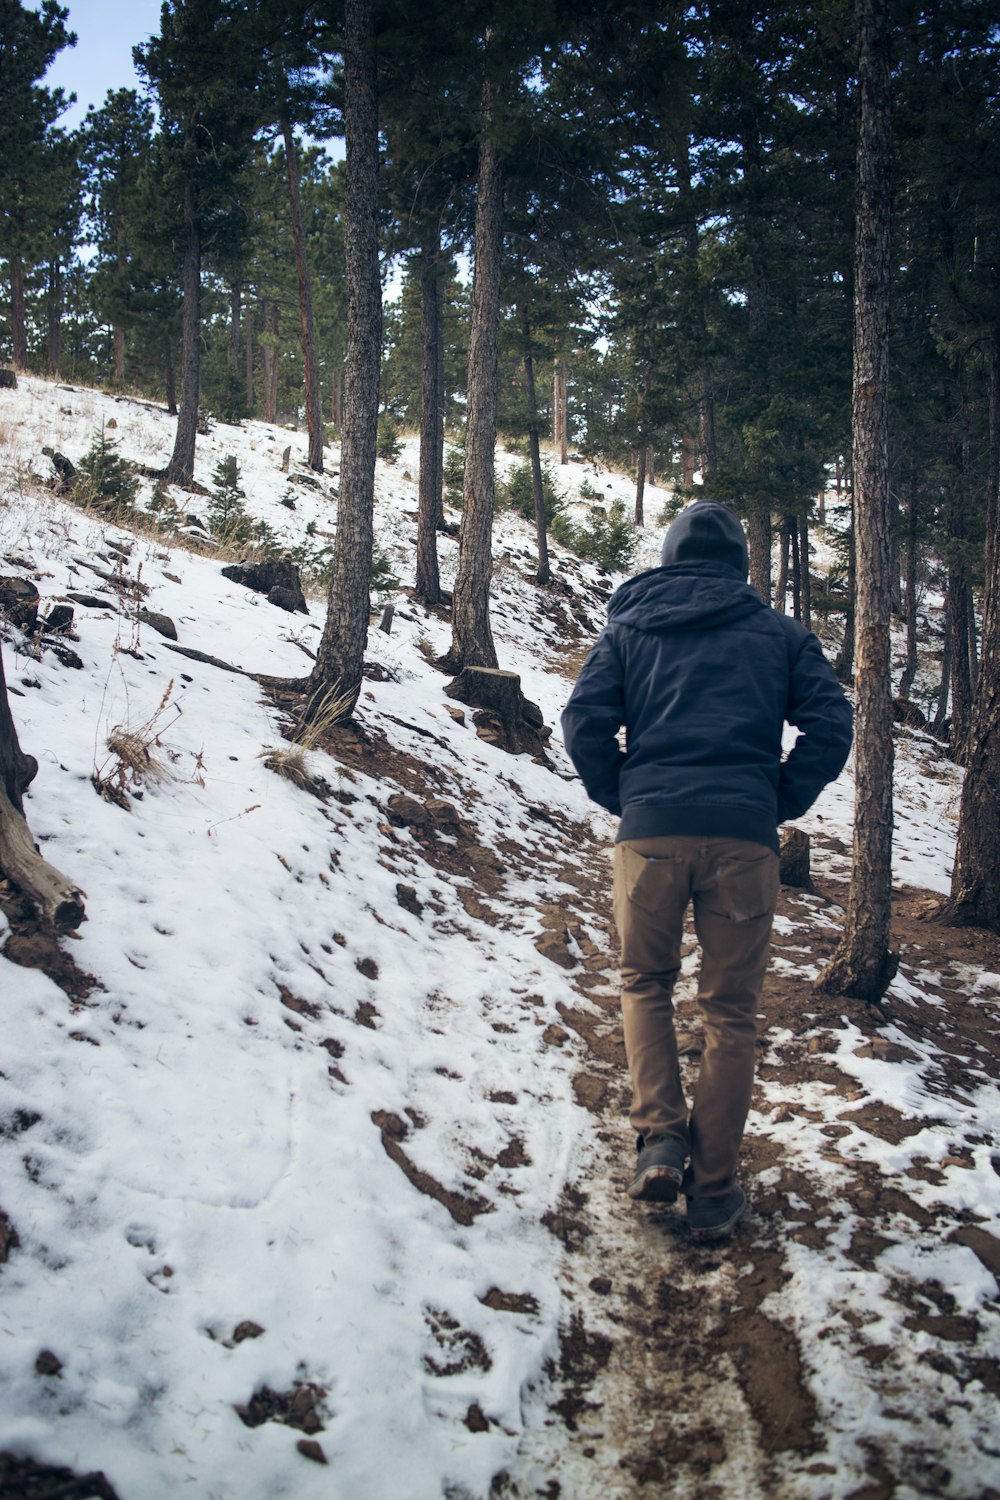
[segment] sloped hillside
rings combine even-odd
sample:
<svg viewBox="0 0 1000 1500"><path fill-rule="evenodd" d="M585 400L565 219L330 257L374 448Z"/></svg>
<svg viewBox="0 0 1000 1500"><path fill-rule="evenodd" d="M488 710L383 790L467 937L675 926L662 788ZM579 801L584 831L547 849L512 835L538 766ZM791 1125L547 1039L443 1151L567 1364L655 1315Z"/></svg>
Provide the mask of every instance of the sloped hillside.
<svg viewBox="0 0 1000 1500"><path fill-rule="evenodd" d="M54 949L10 888L0 888L0 983L6 1015L0 1098L1 1494L47 1494L74 1473L124 1500L192 1494L231 1499L515 1496L988 1494L993 1470L1000 1188L994 1164L1000 952L979 934L948 935L917 920L929 893L945 890L960 776L928 735L901 730L897 846L903 962L884 1016L814 1001L808 986L836 932L849 862L852 791L849 771L810 814L815 891L784 893L746 1162L755 1213L731 1248L691 1253L679 1215L635 1210L619 1192L629 1162L607 883L612 820L589 808L558 740L558 713L614 580L560 551L552 589L530 583L530 528L512 514L497 518L494 629L501 658L554 731L543 758L510 755L484 739L433 663L449 642L448 620L408 599L415 535L415 445L377 475L376 534L399 586L391 634L373 628L356 724L290 754L295 698L255 680L303 676L322 629L322 598L291 614L230 579L205 536L210 495L139 489L195 539L190 550L57 497L46 446L78 463L99 428L150 471L166 463L174 423L148 403L27 379L0 404L2 574L35 582L43 619L55 604L74 607L69 634L0 627L19 738L42 764L25 806L42 850L87 891L88 922ZM319 481L304 468L304 436L249 423L200 438L198 481L209 492L220 459L236 457L247 510L304 563L328 546L336 518L336 461ZM558 474L571 500L587 485L625 499L628 481L574 465ZM681 999L691 1067L700 1050L690 951ZM441 537L443 575L453 576L456 539ZM652 531L637 566L656 560Z"/></svg>

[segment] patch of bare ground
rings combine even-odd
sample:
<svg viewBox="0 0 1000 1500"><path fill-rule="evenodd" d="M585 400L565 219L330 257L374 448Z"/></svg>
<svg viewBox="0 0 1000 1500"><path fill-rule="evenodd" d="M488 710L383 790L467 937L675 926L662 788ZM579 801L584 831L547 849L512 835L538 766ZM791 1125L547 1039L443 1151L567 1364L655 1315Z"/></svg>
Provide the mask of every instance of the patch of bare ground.
<svg viewBox="0 0 1000 1500"><path fill-rule="evenodd" d="M29 1458L8 1453L0 1453L0 1500L118 1500L117 1493L101 1471L77 1475L69 1468L39 1464Z"/></svg>

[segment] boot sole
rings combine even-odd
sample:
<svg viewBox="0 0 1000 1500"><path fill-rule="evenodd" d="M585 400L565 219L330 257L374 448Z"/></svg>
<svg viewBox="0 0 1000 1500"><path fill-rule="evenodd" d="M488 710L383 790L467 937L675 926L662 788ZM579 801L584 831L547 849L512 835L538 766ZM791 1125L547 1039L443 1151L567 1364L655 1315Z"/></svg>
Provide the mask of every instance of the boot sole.
<svg viewBox="0 0 1000 1500"><path fill-rule="evenodd" d="M676 1201L682 1180L682 1174L674 1169L660 1164L648 1168L635 1178L629 1186L627 1195L634 1201L672 1203Z"/></svg>

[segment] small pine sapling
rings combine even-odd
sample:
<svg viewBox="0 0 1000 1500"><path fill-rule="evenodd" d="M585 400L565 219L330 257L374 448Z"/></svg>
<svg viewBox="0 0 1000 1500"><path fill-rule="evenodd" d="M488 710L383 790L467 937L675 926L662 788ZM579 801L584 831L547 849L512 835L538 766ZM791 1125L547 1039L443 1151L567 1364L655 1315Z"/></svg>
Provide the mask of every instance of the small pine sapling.
<svg viewBox="0 0 1000 1500"><path fill-rule="evenodd" d="M390 411L383 411L378 418L376 449L377 457L389 464L394 464L402 448L399 438L398 427Z"/></svg>
<svg viewBox="0 0 1000 1500"><path fill-rule="evenodd" d="M103 425L90 448L79 461L73 485L72 495L77 504L98 509L113 519L123 516L132 510L138 490L138 480L132 465L119 454L115 440L107 439Z"/></svg>
<svg viewBox="0 0 1000 1500"><path fill-rule="evenodd" d="M244 505L245 492L240 484L240 469L235 455L229 453L220 460L213 473L214 489L208 503L209 522L213 534L223 545L230 546L238 545L250 539L253 527Z"/></svg>

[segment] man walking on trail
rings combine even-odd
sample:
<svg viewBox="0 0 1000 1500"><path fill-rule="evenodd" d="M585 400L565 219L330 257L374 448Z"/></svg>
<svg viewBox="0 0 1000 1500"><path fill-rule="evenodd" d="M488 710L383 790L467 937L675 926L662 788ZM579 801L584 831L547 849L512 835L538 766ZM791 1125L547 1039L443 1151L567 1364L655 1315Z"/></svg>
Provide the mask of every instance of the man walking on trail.
<svg viewBox="0 0 1000 1500"><path fill-rule="evenodd" d="M566 747L591 799L621 817L615 847L614 906L620 941L624 1037L633 1091L630 1120L637 1133L638 1160L628 1191L632 1199L671 1203L683 1191L692 1239L725 1238L747 1210L746 1196L736 1183L737 1156L750 1103L755 1057L756 1022L779 883L778 824L803 814L846 763L852 736L850 707L817 639L799 623L766 606L747 582L748 550L742 524L723 504L700 499L681 513L665 534L661 565L626 581L610 600L607 625L588 657L562 716ZM679 972L683 919L690 902L701 953L698 999L705 1023L704 1049L690 1113L682 1090L671 995ZM792 751L782 761L782 731L785 720L801 731ZM625 749L616 737L624 725Z"/></svg>

